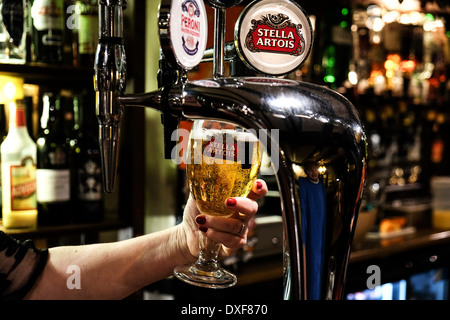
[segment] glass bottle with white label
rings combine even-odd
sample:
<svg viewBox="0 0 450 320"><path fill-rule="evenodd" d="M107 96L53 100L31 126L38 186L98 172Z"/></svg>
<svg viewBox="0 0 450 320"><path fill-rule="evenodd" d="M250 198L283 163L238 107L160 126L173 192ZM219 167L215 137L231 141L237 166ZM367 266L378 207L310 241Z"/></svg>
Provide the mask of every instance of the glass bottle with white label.
<svg viewBox="0 0 450 320"><path fill-rule="evenodd" d="M31 15L33 23L33 42L36 61L41 62L54 64L63 63L63 57L64 23L64 0L34 0L31 9Z"/></svg>
<svg viewBox="0 0 450 320"><path fill-rule="evenodd" d="M15 103L10 103L9 130L8 135L1 145L2 187L2 200L3 226L6 228L28 228L37 227L36 182L36 145L29 135L26 124L25 110L23 101L17 101L17 107Z"/></svg>
<svg viewBox="0 0 450 320"><path fill-rule="evenodd" d="M69 147L66 141L66 137L62 123L61 112L61 100L60 95L52 92L48 92L43 94L43 109L41 119L41 132L37 140L37 189L38 219L39 225L58 225L70 223L71 214L70 209L70 184Z"/></svg>

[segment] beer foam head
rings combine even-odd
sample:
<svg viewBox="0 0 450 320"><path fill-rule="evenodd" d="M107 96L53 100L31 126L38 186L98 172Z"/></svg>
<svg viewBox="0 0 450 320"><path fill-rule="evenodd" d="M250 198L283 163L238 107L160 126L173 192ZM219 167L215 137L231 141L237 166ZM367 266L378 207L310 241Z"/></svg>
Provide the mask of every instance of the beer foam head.
<svg viewBox="0 0 450 320"><path fill-rule="evenodd" d="M214 136L216 140L217 139L221 139L226 140L222 137L228 137L232 138L237 141L245 141L254 142L258 141L257 134L256 136L256 131L252 130L243 131L239 131L228 129L212 129L198 128L194 128L191 132L191 139L200 140L207 140Z"/></svg>

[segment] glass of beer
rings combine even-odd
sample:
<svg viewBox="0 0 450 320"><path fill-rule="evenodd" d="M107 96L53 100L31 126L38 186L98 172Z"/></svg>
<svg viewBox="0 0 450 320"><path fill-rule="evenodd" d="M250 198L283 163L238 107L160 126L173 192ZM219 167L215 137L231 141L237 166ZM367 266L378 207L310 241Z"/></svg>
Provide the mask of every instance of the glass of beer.
<svg viewBox="0 0 450 320"><path fill-rule="evenodd" d="M259 141L255 134L233 124L224 122L208 120L195 120L191 130L186 161L186 172L190 190L201 214L208 215L229 217L235 212L226 208L225 202L228 197L244 197L248 195L259 173L262 155ZM237 282L236 276L218 265L218 256L221 245L203 235L199 230L200 253L198 260L192 264L176 267L173 273L177 278L191 284L203 287L214 288L224 288L232 286Z"/></svg>

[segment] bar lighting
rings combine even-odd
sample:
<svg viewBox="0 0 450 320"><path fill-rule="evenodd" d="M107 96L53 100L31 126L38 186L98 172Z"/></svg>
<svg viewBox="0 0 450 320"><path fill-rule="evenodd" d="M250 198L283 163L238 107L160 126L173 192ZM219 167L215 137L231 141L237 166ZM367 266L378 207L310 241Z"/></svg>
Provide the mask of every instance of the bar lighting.
<svg viewBox="0 0 450 320"><path fill-rule="evenodd" d="M8 107L4 109L7 117L9 117L10 112L15 110L16 104L16 100L23 99L24 97L24 90L23 88L24 82L23 78L8 76L4 75L0 75L0 104L3 104Z"/></svg>

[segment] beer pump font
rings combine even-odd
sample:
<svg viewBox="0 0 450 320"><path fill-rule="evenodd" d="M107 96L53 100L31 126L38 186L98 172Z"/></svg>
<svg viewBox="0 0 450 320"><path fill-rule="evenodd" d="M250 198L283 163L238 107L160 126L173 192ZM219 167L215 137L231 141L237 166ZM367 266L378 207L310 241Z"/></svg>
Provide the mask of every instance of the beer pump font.
<svg viewBox="0 0 450 320"><path fill-rule="evenodd" d="M236 26L234 46L238 56L233 59L242 59L247 66L261 75L249 77L237 75L223 76L225 10L241 1L207 0L215 11L213 78L188 82L186 71L199 59L184 59L172 50L176 46L187 55L203 50L204 42L197 35L197 30L203 30L202 0L162 0L160 8L160 39L162 51L160 88L152 92L127 95L123 94L125 58L123 53L121 62L110 56L117 52L124 52L121 43L121 15L125 0L100 0L101 24L106 33L102 34L96 61L96 72L97 110L101 132L101 142L105 173L109 191L113 189L119 138L118 132L109 128L118 128L123 108L133 106L148 107L161 111L164 121L166 153L170 157L172 146L171 135L180 119L208 119L229 122L246 129L267 134L264 147L270 157L279 159L275 176L280 196L283 224L284 299L341 299L344 292L345 277L365 181L367 158L367 141L363 126L355 107L342 95L325 87L309 83L284 79L279 77L298 68L308 56L313 42L311 25L305 11L293 0L256 0L244 8ZM177 44L168 42L168 35L175 34L180 37ZM178 19L170 14L173 6L179 7ZM320 165L320 172L312 172ZM107 50L118 47L119 51ZM200 16L195 13L200 9Z"/></svg>

